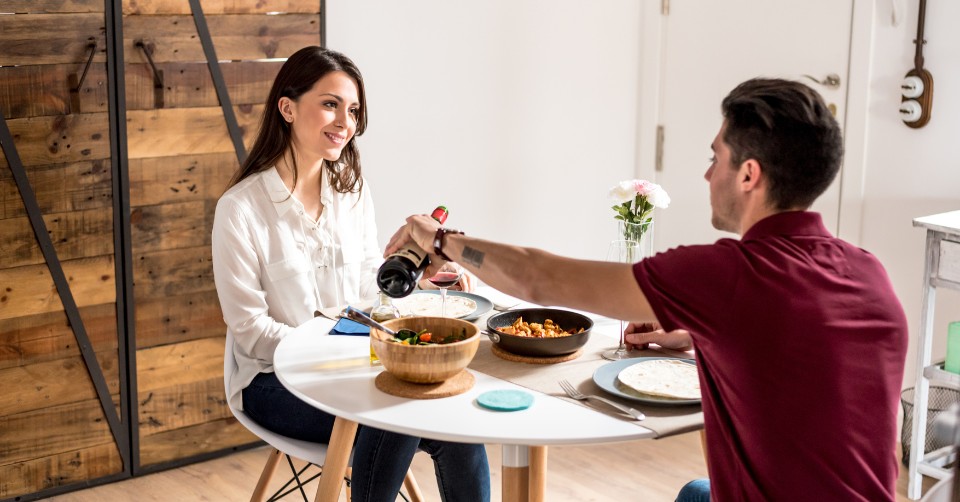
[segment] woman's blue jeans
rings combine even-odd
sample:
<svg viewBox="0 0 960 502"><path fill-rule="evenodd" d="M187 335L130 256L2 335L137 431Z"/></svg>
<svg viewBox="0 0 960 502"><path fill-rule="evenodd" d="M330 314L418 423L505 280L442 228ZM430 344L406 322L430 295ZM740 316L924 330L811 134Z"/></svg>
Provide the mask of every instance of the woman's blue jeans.
<svg viewBox="0 0 960 502"><path fill-rule="evenodd" d="M710 483L708 478L701 478L689 482L683 487L681 489L675 501L676 502L710 502Z"/></svg>
<svg viewBox="0 0 960 502"><path fill-rule="evenodd" d="M354 444L351 486L353 502L394 502L413 457L418 448L428 453L433 459L442 502L486 502L490 500L490 478L488 461L483 445L456 443L421 438L360 426ZM259 424L271 431L291 438L320 443L329 443L335 417L319 410L297 398L284 387L273 373L260 373L242 393L244 412Z"/></svg>

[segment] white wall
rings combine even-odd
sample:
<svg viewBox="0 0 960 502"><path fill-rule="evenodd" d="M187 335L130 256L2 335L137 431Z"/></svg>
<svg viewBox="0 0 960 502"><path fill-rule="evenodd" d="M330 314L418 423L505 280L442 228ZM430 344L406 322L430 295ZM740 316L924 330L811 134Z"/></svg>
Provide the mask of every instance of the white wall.
<svg viewBox="0 0 960 502"><path fill-rule="evenodd" d="M371 114L370 130L361 139L365 171L375 192L382 243L409 213L429 211L438 202L451 207L450 225L480 236L539 247L572 256L601 258L615 230L605 191L616 182L651 170L646 161L650 142L638 140L638 104L649 107L650 96L639 96L641 68L649 68L656 52L640 46L644 15L657 0L623 0L585 3L568 0L494 0L471 3L439 0L327 0L328 45L353 57L365 75ZM912 66L919 0L903 0L906 10L898 27L890 23L893 0L875 0L866 88L850 90L867 103L866 149L850 158L864 158L860 179L849 180L860 187L859 207L840 207L862 218L858 231L847 236L882 259L907 312L914 338L918 328L925 234L911 226L911 218L960 208L960 29L960 1L932 1L927 5L925 65L936 81L931 123L918 131L905 126L898 118L899 81ZM960 320L960 294L941 289L937 307L935 357L943 357L947 321ZM913 385L915 351L912 337L904 386Z"/></svg>
<svg viewBox="0 0 960 502"><path fill-rule="evenodd" d="M911 341L904 387L914 386L916 337L919 330L925 232L910 225L914 217L960 209L960 157L957 152L960 141L960 33L957 23L960 18L960 1L927 1L925 31L924 66L933 75L934 87L932 115L928 126L915 130L904 125L898 115L900 80L913 66L919 0L907 0L905 17L897 27L891 23L892 1L883 0L876 3L871 70L868 93L868 120L863 187L861 246L875 254L885 265L907 313L911 328ZM947 322L960 320L960 293L940 288L938 292L935 327L934 358L944 358Z"/></svg>
<svg viewBox="0 0 960 502"><path fill-rule="evenodd" d="M603 258L616 230L606 191L619 181L635 177L641 14L636 0L622 0L586 3L572 0L490 0L476 3L441 0L327 0L327 45L350 56L362 70L367 88L370 116L369 130L360 140L364 171L373 189L383 244L408 214L428 212L437 204L446 204L452 213L447 224L475 235L517 244L532 245L570 256Z"/></svg>

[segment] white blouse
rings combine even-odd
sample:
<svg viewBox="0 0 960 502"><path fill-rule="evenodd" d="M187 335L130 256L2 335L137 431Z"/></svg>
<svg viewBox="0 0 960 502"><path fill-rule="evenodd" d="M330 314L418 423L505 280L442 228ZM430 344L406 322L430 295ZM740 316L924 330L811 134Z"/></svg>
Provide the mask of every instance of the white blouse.
<svg viewBox="0 0 960 502"><path fill-rule="evenodd" d="M234 352L238 365L227 390L230 404L242 410L241 392L259 372L273 372L273 355L278 342L295 327L313 318L318 310L357 302L375 296L377 289L374 276L383 259L377 240L374 210L369 185L365 182L360 193L337 193L325 181L321 191L322 213L318 222L311 219L286 187L274 167L250 176L228 190L218 201L212 232L212 251L215 283L225 322L234 339Z"/></svg>

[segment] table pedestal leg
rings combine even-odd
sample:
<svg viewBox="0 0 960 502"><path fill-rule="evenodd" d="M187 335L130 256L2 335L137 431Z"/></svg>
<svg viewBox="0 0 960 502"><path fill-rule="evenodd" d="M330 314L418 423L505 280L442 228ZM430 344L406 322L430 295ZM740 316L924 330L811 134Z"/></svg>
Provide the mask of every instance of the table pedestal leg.
<svg viewBox="0 0 960 502"><path fill-rule="evenodd" d="M545 502L546 483L547 473L547 446L531 446L529 449L529 502Z"/></svg>
<svg viewBox="0 0 960 502"><path fill-rule="evenodd" d="M528 502L529 480L529 447L521 445L502 445L502 502Z"/></svg>
<svg viewBox="0 0 960 502"><path fill-rule="evenodd" d="M502 493L501 497L503 502L545 502L547 454L547 446L502 445Z"/></svg>
<svg viewBox="0 0 960 502"><path fill-rule="evenodd" d="M320 477L315 502L334 502L338 500L342 487L344 474L348 465L353 443L359 424L337 416L334 423L323 468L323 473Z"/></svg>

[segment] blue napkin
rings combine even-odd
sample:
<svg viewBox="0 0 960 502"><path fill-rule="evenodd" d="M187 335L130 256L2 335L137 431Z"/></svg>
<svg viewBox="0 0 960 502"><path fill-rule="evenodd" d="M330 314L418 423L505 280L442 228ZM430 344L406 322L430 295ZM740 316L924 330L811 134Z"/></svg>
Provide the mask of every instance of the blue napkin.
<svg viewBox="0 0 960 502"><path fill-rule="evenodd" d="M364 325L346 318L340 318L336 325L335 325L328 334L333 335L364 336L369 336L370 332L370 328Z"/></svg>

